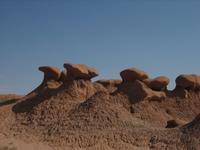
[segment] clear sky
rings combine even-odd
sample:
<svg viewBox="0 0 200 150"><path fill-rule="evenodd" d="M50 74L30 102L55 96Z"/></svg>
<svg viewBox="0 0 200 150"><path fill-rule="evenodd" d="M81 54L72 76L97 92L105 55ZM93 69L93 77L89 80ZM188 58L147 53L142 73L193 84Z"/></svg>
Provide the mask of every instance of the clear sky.
<svg viewBox="0 0 200 150"><path fill-rule="evenodd" d="M95 79L103 78L107 79L112 78L119 78L119 72L124 69L130 67L135 67L144 70L149 73L152 78L161 75L165 75L171 78L170 88L174 87L174 80L178 74L185 73L191 73L200 74L200 1L196 0L97 0L0 0L0 93L12 93L25 94L34 88L41 82L43 77L42 73L37 70L38 66L47 65L55 66L62 68L64 62L79 63L83 63L96 68L100 71L100 76Z"/></svg>

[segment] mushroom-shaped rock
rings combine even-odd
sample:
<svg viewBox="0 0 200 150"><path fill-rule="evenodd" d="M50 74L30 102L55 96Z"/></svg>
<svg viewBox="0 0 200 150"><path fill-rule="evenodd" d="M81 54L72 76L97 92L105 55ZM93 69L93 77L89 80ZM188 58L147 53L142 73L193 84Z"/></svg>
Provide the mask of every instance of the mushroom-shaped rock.
<svg viewBox="0 0 200 150"><path fill-rule="evenodd" d="M123 92L128 95L128 96L133 103L141 100L147 100L145 99L152 100L160 100L165 98L166 96L165 92L161 91L154 91L151 89L144 83L138 80L137 80L132 83L122 83L122 84L119 88L119 90Z"/></svg>
<svg viewBox="0 0 200 150"><path fill-rule="evenodd" d="M188 89L194 89L192 90L196 89L199 89L200 87L200 76L192 74L190 75L181 75L176 78L176 85L177 89L179 86L179 88Z"/></svg>
<svg viewBox="0 0 200 150"><path fill-rule="evenodd" d="M153 90L158 91L162 91L167 89L167 85L168 85L170 80L168 80L170 79L164 76L160 76L153 79L149 80L148 79L145 81L144 82Z"/></svg>
<svg viewBox="0 0 200 150"><path fill-rule="evenodd" d="M150 100L156 99L154 100L162 99L166 97L166 94L164 92L160 92L154 91L149 88L142 82L138 80L136 80L133 85L134 89L134 92L137 98L140 99L152 99Z"/></svg>
<svg viewBox="0 0 200 150"><path fill-rule="evenodd" d="M44 80L58 80L60 77L61 73L59 69L55 67L47 66L43 66L39 67L39 70L43 72L44 74Z"/></svg>
<svg viewBox="0 0 200 150"><path fill-rule="evenodd" d="M115 87L119 86L122 82L121 80L99 80L95 82L101 84L105 87Z"/></svg>
<svg viewBox="0 0 200 150"><path fill-rule="evenodd" d="M98 76L99 73L98 72L95 68L92 68L86 65L82 64L72 64L66 63L65 65L64 63L64 68L66 68L67 72L67 79L70 80L75 80L82 79L89 80L94 77Z"/></svg>
<svg viewBox="0 0 200 150"><path fill-rule="evenodd" d="M124 83L125 82L135 82L133 81L138 80L143 81L143 80L148 78L149 77L147 73L141 70L134 68L128 68L130 69L126 69L120 72L120 75Z"/></svg>

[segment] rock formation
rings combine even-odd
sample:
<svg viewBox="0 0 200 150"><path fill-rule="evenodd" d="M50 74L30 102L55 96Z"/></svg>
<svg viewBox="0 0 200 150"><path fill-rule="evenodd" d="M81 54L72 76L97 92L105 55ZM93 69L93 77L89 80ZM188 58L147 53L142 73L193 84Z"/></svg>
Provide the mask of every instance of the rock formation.
<svg viewBox="0 0 200 150"><path fill-rule="evenodd" d="M154 79L150 79L147 77L149 77L147 73L138 69L134 68L124 69L120 74L121 76L123 81L119 88L119 91L121 91L125 93L130 97L131 97L133 103L138 101L141 100L149 99L154 100L160 100L165 98L166 96L165 92L161 92L167 89L166 88L169 82L169 80L167 77L161 76Z"/></svg>
<svg viewBox="0 0 200 150"><path fill-rule="evenodd" d="M1 102L0 113L0 136L5 135L28 141L35 140L45 142L55 148L70 149L115 149L119 150L146 149L199 149L200 141L200 135L199 116L194 119L200 112L200 101L199 80L198 75L182 75L176 78L176 87L173 91L167 90L169 79L163 75L153 79L149 79L148 74L138 69L132 68L124 70L120 73L122 80L99 80L94 82L90 80L98 74L97 70L82 64L64 64L64 69L61 73L56 67L44 66L38 69L44 73L44 79L41 85L28 95L11 104L9 103L14 101Z"/></svg>
<svg viewBox="0 0 200 150"><path fill-rule="evenodd" d="M65 68L61 73L59 81L64 82L62 83L66 83L68 79L67 78L67 70Z"/></svg>
<svg viewBox="0 0 200 150"><path fill-rule="evenodd" d="M187 90L191 89L189 90L195 90L200 88L200 76L193 74L189 75L181 75L176 78L176 87L178 88L189 89Z"/></svg>
<svg viewBox="0 0 200 150"><path fill-rule="evenodd" d="M73 80L82 79L89 80L93 78L94 77L98 76L99 73L98 72L95 68L91 68L86 65L82 64L70 64L66 63L65 65L64 63L64 67L67 71L67 79L69 80Z"/></svg>
<svg viewBox="0 0 200 150"><path fill-rule="evenodd" d="M174 128L180 125L174 120L169 120L168 122L167 120L167 124L166 128Z"/></svg>
<svg viewBox="0 0 200 150"><path fill-rule="evenodd" d="M122 82L121 80L100 80L96 81L96 82L101 84L106 87L115 87L119 86Z"/></svg>
<svg viewBox="0 0 200 150"><path fill-rule="evenodd" d="M158 76L160 77L157 77L153 79L147 79L143 81L148 85L146 86L149 86L152 90L159 91L163 91L167 89L167 85L169 84L169 80L170 81L168 77L162 76Z"/></svg>
<svg viewBox="0 0 200 150"><path fill-rule="evenodd" d="M44 74L44 81L53 80L57 81L60 77L61 73L59 69L55 67L47 66L42 66L38 68L40 69L39 70L43 72Z"/></svg>
<svg viewBox="0 0 200 150"><path fill-rule="evenodd" d="M122 80L116 80L112 79L114 80L99 80L95 82L94 83L94 84L103 86L108 92L112 93L117 90L117 89L122 82Z"/></svg>
<svg viewBox="0 0 200 150"><path fill-rule="evenodd" d="M94 83L96 83L100 84L106 88L116 88L123 82L120 80L99 80Z"/></svg>
<svg viewBox="0 0 200 150"><path fill-rule="evenodd" d="M136 80L136 81L128 83L121 83L123 84L119 87L119 91L121 91L128 95L131 100L132 104L133 103L143 100L160 100L165 98L166 96L165 92L155 91L154 91L151 89L144 83L142 81Z"/></svg>
<svg viewBox="0 0 200 150"><path fill-rule="evenodd" d="M199 138L200 132L200 114L198 114L193 120L185 125L181 128L184 133L188 134L192 137L197 139L198 141L199 147L200 145L200 138L199 140L200 136Z"/></svg>
<svg viewBox="0 0 200 150"><path fill-rule="evenodd" d="M134 68L128 68L130 69L126 69L120 72L120 75L124 83L125 82L135 82L133 81L138 80L143 81L143 80L148 78L148 74L145 72L141 70Z"/></svg>

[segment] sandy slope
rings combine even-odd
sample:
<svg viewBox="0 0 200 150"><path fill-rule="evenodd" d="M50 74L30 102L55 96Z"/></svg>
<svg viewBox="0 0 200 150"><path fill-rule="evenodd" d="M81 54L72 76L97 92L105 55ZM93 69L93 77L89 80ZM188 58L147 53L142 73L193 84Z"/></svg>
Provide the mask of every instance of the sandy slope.
<svg viewBox="0 0 200 150"><path fill-rule="evenodd" d="M119 150L135 149L199 149L200 137L196 134L199 129L199 120L188 127L188 132L181 127L192 121L200 112L200 92L191 92L187 98L182 98L169 94L167 98L158 101L153 99L139 101L135 103L131 103L127 95L115 89L110 90L89 81L78 80L67 86L62 86L55 89L44 89L42 92L34 91L27 96L23 97L12 103L4 103L0 108L0 114L1 128L0 133L1 135L0 146L9 145L18 149L55 149L100 149L121 149ZM166 128L168 120L175 120L179 125L174 128Z"/></svg>

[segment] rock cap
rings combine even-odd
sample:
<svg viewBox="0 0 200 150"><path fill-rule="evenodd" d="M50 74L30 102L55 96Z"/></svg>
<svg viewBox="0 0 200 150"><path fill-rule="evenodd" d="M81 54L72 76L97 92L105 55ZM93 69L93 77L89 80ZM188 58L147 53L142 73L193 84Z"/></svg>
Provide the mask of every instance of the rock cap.
<svg viewBox="0 0 200 150"><path fill-rule="evenodd" d="M120 72L120 75L124 83L125 82L135 82L133 81L138 80L142 81L148 78L149 78L148 74L145 72L141 70L134 68L130 68L126 69Z"/></svg>

